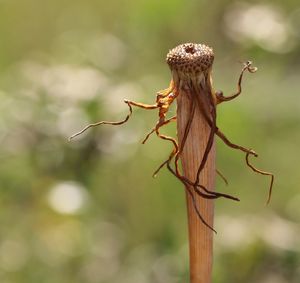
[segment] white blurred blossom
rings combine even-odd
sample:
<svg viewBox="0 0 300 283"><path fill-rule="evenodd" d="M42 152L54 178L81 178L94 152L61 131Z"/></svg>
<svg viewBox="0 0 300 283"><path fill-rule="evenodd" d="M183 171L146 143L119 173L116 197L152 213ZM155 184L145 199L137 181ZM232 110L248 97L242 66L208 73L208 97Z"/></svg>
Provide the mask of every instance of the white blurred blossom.
<svg viewBox="0 0 300 283"><path fill-rule="evenodd" d="M103 91L107 87L108 79L98 70L91 67L82 67L65 64L49 66L30 61L28 62L24 62L21 67L22 71L27 79L32 83L35 88L43 90L52 97L62 99L67 99L70 101L89 100L95 97L98 93Z"/></svg>
<svg viewBox="0 0 300 283"><path fill-rule="evenodd" d="M274 216L271 218L267 218L264 226L262 232L262 237L265 242L270 245L277 249L288 250L292 251L296 250L300 251L300 241L299 237L300 227L289 221L278 216Z"/></svg>
<svg viewBox="0 0 300 283"><path fill-rule="evenodd" d="M224 16L224 26L226 35L235 42L242 43L246 45L251 45L255 44L266 50L277 53L285 53L290 51L294 46L294 40L292 36L291 29L287 20L283 13L279 8L272 5L262 4L254 4L254 5L243 2L239 2L230 6Z"/></svg>
<svg viewBox="0 0 300 283"><path fill-rule="evenodd" d="M75 182L61 182L53 187L50 191L48 195L48 203L51 208L57 212L63 214L74 214L80 212L86 204L88 199L88 195L86 189L81 185Z"/></svg>
<svg viewBox="0 0 300 283"><path fill-rule="evenodd" d="M294 223L282 218L275 214L271 214L264 218L250 215L240 216L232 217L234 216L220 216L216 218L216 224L215 226L221 236L216 238L216 243L222 247L230 249L238 249L251 244L259 240L263 240L265 244L275 249L286 250L299 250L300 244L299 231L300 233L300 226Z"/></svg>

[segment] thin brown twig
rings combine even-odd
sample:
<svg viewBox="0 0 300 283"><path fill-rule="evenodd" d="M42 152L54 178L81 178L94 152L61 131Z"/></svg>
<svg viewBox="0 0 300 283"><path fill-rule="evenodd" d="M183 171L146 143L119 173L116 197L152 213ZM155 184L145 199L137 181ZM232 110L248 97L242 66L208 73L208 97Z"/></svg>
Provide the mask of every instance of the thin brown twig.
<svg viewBox="0 0 300 283"><path fill-rule="evenodd" d="M273 174L269 172L258 169L251 164L250 165L249 158L249 153L247 153L246 156L246 162L249 167L255 172L263 175L270 176L270 183L268 197L266 204L269 204L271 199L272 192L274 180L274 174Z"/></svg>

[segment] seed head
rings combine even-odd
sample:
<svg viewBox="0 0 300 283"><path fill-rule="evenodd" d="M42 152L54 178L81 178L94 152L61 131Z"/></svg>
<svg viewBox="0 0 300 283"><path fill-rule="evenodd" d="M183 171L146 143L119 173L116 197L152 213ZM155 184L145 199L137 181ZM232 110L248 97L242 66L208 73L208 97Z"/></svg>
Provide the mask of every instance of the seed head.
<svg viewBox="0 0 300 283"><path fill-rule="evenodd" d="M192 72L193 74L207 71L211 67L213 63L214 57L213 49L203 44L186 43L178 46L168 52L166 60L171 70L176 70L187 74Z"/></svg>

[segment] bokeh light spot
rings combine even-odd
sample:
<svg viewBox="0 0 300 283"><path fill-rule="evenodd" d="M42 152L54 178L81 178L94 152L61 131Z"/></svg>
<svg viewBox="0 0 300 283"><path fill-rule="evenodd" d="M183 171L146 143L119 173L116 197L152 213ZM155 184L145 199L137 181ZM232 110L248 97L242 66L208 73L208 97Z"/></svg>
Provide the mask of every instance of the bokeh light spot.
<svg viewBox="0 0 300 283"><path fill-rule="evenodd" d="M51 189L48 195L48 202L50 207L57 212L63 214L74 214L80 212L85 205L87 201L88 196L86 191L80 184L73 182L62 182L55 186Z"/></svg>
<svg viewBox="0 0 300 283"><path fill-rule="evenodd" d="M291 51L295 45L292 36L291 29L286 18L280 9L272 5L261 5L263 4L252 5L245 3L235 3L229 7L224 17L225 34L232 40L239 43L250 46L255 44L268 51L276 53L286 53Z"/></svg>

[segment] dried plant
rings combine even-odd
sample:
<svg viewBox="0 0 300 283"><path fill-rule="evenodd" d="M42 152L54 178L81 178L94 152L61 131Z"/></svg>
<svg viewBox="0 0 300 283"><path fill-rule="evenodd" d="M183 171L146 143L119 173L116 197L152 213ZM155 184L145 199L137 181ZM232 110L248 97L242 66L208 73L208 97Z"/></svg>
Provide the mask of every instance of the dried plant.
<svg viewBox="0 0 300 283"><path fill-rule="evenodd" d="M232 143L222 132L216 125L216 106L221 103L233 100L241 94L242 90L242 80L245 72L255 73L258 69L252 66L252 62L248 61L244 63L238 80L236 93L229 96L224 96L222 91L215 91L212 86L212 68L214 57L213 49L203 44L186 43L180 45L169 51L166 60L172 72L172 78L168 88L157 93L155 104L148 104L127 100L123 101L129 106L129 113L124 120L116 122L106 121L102 121L88 125L80 131L71 136L70 140L88 130L89 128L105 124L112 125L121 125L127 122L132 114L132 108L133 106L148 110L158 109L158 114L159 118L155 126L146 136L142 142L143 144L147 141L151 134L155 133L160 138L168 141L173 144L173 149L166 160L158 168L152 176L156 176L160 169L166 166L172 174L178 178L185 186L187 193L191 196L195 210L198 216L204 224L213 230L212 226L208 224L199 211L195 199L194 193L206 199L214 199L222 197L238 201L239 199L228 194L216 192L205 187L200 181L200 176L206 163L213 144L215 135L221 139L226 145L234 149L240 150L246 154L246 164L254 171L261 174L270 176L271 179L267 203L269 203L271 196L274 177L272 173L266 172L258 169L249 163L249 155L257 157L257 153L251 149ZM197 170L196 178L192 180L186 177L180 172L179 165L179 160L189 134L191 125L193 121L196 109L201 112L210 130L209 136L202 159ZM160 133L160 129L171 122L176 121L177 116L166 118L171 104L184 93L189 96L190 103L187 120L180 146L175 138ZM218 170L217 174L221 176L227 184L227 181Z"/></svg>

